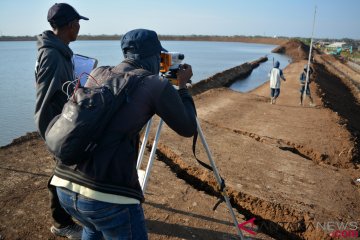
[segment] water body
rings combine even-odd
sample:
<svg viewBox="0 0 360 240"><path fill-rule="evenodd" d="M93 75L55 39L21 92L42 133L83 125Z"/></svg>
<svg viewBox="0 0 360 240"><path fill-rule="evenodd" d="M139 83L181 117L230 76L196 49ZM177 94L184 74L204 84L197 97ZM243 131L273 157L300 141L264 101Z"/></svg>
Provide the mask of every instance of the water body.
<svg viewBox="0 0 360 240"><path fill-rule="evenodd" d="M282 69L286 67L290 62L290 59L286 56L285 55L273 54L272 53L267 55L268 59L269 60L263 63L262 63L254 70L252 72L247 78L234 82L230 87L230 89L241 92L248 92L263 84L264 83L269 80L269 76L268 76L273 66L275 61L279 61L280 63L280 68Z"/></svg>
<svg viewBox="0 0 360 240"><path fill-rule="evenodd" d="M35 96L35 89L34 70L37 51L35 41L25 41L23 42L0 42L0 79L1 83L0 90L0 146L10 143L13 139L35 130L34 120L33 119ZM169 51L180 52L184 54L185 58L184 62L191 64L193 68L194 75L192 79L194 83L209 77L217 73L244 63L255 60L266 55L270 60L256 68L248 78L235 83L231 87L232 90L244 92L249 91L267 81L267 75L272 66L272 57L281 62L281 68L285 67L288 63L288 58L278 54L271 54L271 50L277 46L275 45L226 42L176 41L163 41L162 44ZM120 41L78 41L70 44L70 46L75 53L97 58L98 60L98 65L115 65L122 61L123 59L120 47Z"/></svg>

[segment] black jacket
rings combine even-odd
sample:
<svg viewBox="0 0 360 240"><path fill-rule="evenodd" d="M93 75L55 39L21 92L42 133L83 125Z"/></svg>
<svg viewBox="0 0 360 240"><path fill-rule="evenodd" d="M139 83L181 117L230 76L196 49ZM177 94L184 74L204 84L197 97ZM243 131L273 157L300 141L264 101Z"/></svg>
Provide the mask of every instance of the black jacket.
<svg viewBox="0 0 360 240"><path fill-rule="evenodd" d="M46 31L37 37L38 56L35 69L36 89L36 96L35 113L34 117L36 126L42 138L44 138L45 132L48 125L51 120L62 111L62 109L67 100L67 95L62 91L62 87L65 82L74 80L74 72L72 60L73 53L71 49L58 38L54 35L52 31Z"/></svg>
<svg viewBox="0 0 360 240"><path fill-rule="evenodd" d="M305 85L306 83L306 81L307 69L304 69L302 73L301 73L299 78L300 82L301 85ZM311 76L313 72L313 69L310 67L309 73L308 84L312 83L311 82Z"/></svg>
<svg viewBox="0 0 360 240"><path fill-rule="evenodd" d="M192 137L197 129L195 108L192 98L189 94L187 89L182 89L178 91L165 79L161 79L158 75L152 75L144 78L141 83L130 97L130 101L120 108L111 121L104 135L116 135L121 136L112 142L100 145L90 159L83 161L76 166L67 166L58 161L55 171L55 175L62 178L97 191L134 198L143 201L144 197L139 182L136 168L139 142L139 133L142 128L154 114L158 115L164 120L167 125L179 134L186 137ZM130 64L124 62L113 68L108 67L115 72L126 72L136 68ZM105 72L97 74L97 70L93 70L95 79L101 79Z"/></svg>

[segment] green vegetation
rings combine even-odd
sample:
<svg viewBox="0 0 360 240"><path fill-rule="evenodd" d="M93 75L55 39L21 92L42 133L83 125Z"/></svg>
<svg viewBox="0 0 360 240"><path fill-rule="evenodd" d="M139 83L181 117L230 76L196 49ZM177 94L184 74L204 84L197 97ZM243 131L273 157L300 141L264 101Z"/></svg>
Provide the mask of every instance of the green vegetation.
<svg viewBox="0 0 360 240"><path fill-rule="evenodd" d="M0 36L0 41L35 41L36 39L36 37L34 36Z"/></svg>
<svg viewBox="0 0 360 240"><path fill-rule="evenodd" d="M359 64L360 64L360 51L354 51L352 55L351 53L347 58L346 56L346 59L350 59L355 62Z"/></svg>
<svg viewBox="0 0 360 240"><path fill-rule="evenodd" d="M360 59L360 51L354 51L351 57L355 58Z"/></svg>
<svg viewBox="0 0 360 240"><path fill-rule="evenodd" d="M230 42L242 42L255 43L272 44L279 45L285 42L288 38L276 38L260 36L238 36L240 35L231 36L207 35L159 35L159 40L176 41L207 41ZM122 35L79 35L77 40L120 40ZM0 36L0 41L36 41L36 36Z"/></svg>
<svg viewBox="0 0 360 240"><path fill-rule="evenodd" d="M302 42L306 45L310 47L311 39L312 38L303 38L297 37L299 38L294 38Z"/></svg>

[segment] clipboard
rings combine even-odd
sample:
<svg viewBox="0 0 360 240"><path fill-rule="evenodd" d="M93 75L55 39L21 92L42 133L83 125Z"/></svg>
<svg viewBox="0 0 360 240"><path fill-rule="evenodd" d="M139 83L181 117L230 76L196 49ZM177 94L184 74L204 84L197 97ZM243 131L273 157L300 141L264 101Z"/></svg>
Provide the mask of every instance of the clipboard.
<svg viewBox="0 0 360 240"><path fill-rule="evenodd" d="M85 56L78 54L74 54L73 57L74 68L75 74L76 79L77 79L81 76L80 82L81 86L84 86L88 78L88 74L95 68L96 68L98 61L97 59Z"/></svg>

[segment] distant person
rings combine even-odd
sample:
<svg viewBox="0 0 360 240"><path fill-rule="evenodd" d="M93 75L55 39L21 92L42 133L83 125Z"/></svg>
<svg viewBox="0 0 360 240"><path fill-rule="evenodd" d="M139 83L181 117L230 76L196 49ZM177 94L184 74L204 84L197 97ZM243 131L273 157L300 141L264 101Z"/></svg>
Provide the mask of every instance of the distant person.
<svg viewBox="0 0 360 240"><path fill-rule="evenodd" d="M274 66L270 72L270 91L271 99L270 103L273 104L277 103L276 102L277 97L278 98L280 94L280 90L281 80L286 81L286 80L281 69L279 69L280 64L279 61L276 61L274 65Z"/></svg>
<svg viewBox="0 0 360 240"><path fill-rule="evenodd" d="M308 104L312 107L316 106L315 105L312 98L310 88L311 78L312 72L313 74L313 70L310 66L309 73L309 75L307 85L306 82L307 71L308 65L306 64L303 69L302 73L300 75L300 79L299 77L301 87L300 88L300 101L299 105L303 106L303 99L305 98L304 93L306 91L306 95L309 99L310 100L310 104ZM305 89L306 87L306 90Z"/></svg>
<svg viewBox="0 0 360 240"><path fill-rule="evenodd" d="M62 90L64 83L68 81L74 81L74 68L72 60L73 54L72 50L68 46L71 41L76 41L80 27L79 22L80 19L88 20L88 18L82 16L71 6L65 3L60 3L52 6L48 11L47 19L52 28L52 31L45 31L37 37L37 41L38 53L35 71L36 85L35 123L41 137L44 139L46 129L50 122L56 115L60 114L64 105L67 101L68 97ZM50 195L50 206L53 225L50 229L53 234L71 239L81 239L82 227L75 223L72 218L60 205L55 187L50 184L52 177L49 180L48 187Z"/></svg>
<svg viewBox="0 0 360 240"><path fill-rule="evenodd" d="M187 89L186 84L193 75L191 66L186 64L180 65L176 75L179 82L178 91L173 87L167 79L159 76L160 66L160 54L163 49L155 31L143 29L136 29L127 33L122 37L121 46L125 60L115 67L105 66L94 69L90 74L100 85L112 75L118 73L127 73L135 70L144 72L150 75L141 79L139 73L129 81L141 80L140 84L129 97L129 101L119 109L110 121L107 130L103 135L98 147L89 158L77 164L75 169L71 166L66 166L59 161L55 169L54 177L50 183L56 186L61 205L74 217L83 224L84 228L82 239L133 239L144 240L148 239L142 204L144 197L138 178L136 166L140 140L139 133L145 124L156 114L162 118L167 125L181 136L190 137L197 132L196 112L193 100ZM88 81L85 86L92 86L95 82Z"/></svg>

